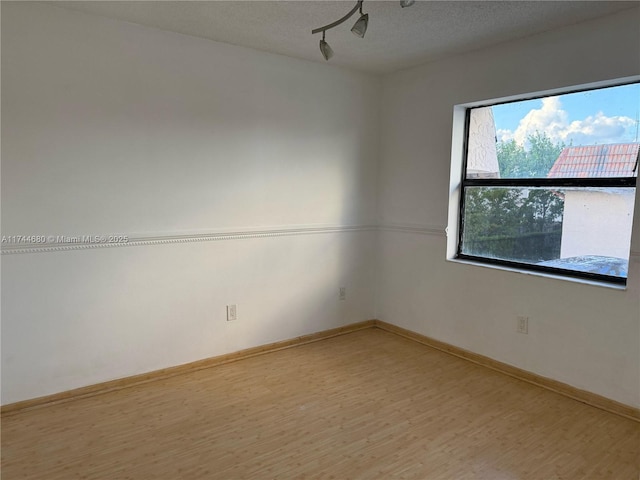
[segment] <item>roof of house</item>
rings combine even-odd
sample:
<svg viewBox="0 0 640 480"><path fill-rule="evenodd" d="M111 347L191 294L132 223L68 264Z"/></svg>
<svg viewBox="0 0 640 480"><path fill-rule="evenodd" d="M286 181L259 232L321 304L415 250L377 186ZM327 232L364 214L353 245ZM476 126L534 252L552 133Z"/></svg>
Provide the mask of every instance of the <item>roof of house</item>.
<svg viewBox="0 0 640 480"><path fill-rule="evenodd" d="M640 150L640 143L627 143L623 144L596 145L584 146L572 146L564 148L560 155L547 175L548 178L623 177L637 176L638 172L637 164Z"/></svg>

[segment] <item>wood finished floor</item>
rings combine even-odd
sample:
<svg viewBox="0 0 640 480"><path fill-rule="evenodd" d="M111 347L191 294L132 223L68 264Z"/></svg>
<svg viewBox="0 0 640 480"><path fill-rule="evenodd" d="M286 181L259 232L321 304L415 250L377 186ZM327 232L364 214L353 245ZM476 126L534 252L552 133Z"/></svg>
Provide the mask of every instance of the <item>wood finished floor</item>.
<svg viewBox="0 0 640 480"><path fill-rule="evenodd" d="M132 479L141 480L154 479L475 479L593 479L638 480L640 473L640 424L600 410L380 330L371 328L326 340L93 397L17 413L2 418L2 479Z"/></svg>

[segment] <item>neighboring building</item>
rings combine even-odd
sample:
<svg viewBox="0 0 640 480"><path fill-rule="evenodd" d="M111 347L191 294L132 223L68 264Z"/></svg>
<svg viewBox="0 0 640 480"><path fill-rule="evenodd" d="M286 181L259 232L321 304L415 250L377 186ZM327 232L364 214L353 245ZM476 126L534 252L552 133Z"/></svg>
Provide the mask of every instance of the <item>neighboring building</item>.
<svg viewBox="0 0 640 480"><path fill-rule="evenodd" d="M496 133L495 124L492 107L484 107L474 109L470 117L469 132L469 141L467 163L467 174L468 178L500 178L499 165L497 157L496 142Z"/></svg>
<svg viewBox="0 0 640 480"><path fill-rule="evenodd" d="M566 189L563 222L561 252L561 258L589 255L607 256L628 259L634 206L634 192L630 189L618 189L605 188L586 191ZM637 176L637 165L640 147L639 143L566 147L561 153L548 174L548 178L622 177ZM612 210L618 213L611 216Z"/></svg>

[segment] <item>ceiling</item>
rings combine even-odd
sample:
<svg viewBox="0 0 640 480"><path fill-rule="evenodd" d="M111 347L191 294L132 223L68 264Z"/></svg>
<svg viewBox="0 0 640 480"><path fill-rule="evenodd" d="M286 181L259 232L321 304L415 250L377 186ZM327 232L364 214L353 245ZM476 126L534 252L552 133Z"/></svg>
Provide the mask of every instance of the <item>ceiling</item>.
<svg viewBox="0 0 640 480"><path fill-rule="evenodd" d="M349 30L358 16L327 32L326 39L335 52L330 64L378 74L388 73L438 59L595 18L638 6L640 2L636 1L419 1L410 8L401 8L398 1L364 1L364 12L369 14L369 26L364 40L354 36ZM106 16L148 26L317 62L325 62L317 46L322 34L311 35L311 30L333 22L344 15L355 5L355 1L61 1L54 4L67 8Z"/></svg>

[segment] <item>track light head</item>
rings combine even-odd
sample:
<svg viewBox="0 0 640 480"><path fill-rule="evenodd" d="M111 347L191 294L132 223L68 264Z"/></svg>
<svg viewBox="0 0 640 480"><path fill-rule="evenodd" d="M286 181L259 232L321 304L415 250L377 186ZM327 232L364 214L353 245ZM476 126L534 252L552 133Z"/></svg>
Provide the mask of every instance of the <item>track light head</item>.
<svg viewBox="0 0 640 480"><path fill-rule="evenodd" d="M361 38L364 38L367 29L368 23L368 14L361 14L360 18L356 21L351 30L355 35Z"/></svg>
<svg viewBox="0 0 640 480"><path fill-rule="evenodd" d="M368 24L368 14L364 14L362 11L362 5L364 0L357 0L356 4L346 15L332 23L312 30L311 34L322 33L322 38L319 45L322 55L328 61L334 54L331 48L325 40L325 35L326 31L342 24L350 18L359 10L360 12L360 17L351 29L354 34L362 38L366 32Z"/></svg>
<svg viewBox="0 0 640 480"><path fill-rule="evenodd" d="M402 8L409 7L415 4L415 0L400 0L400 4Z"/></svg>
<svg viewBox="0 0 640 480"><path fill-rule="evenodd" d="M321 39L319 44L320 50L325 60L327 61L335 54L329 45L325 40L324 31L323 33L323 38Z"/></svg>

